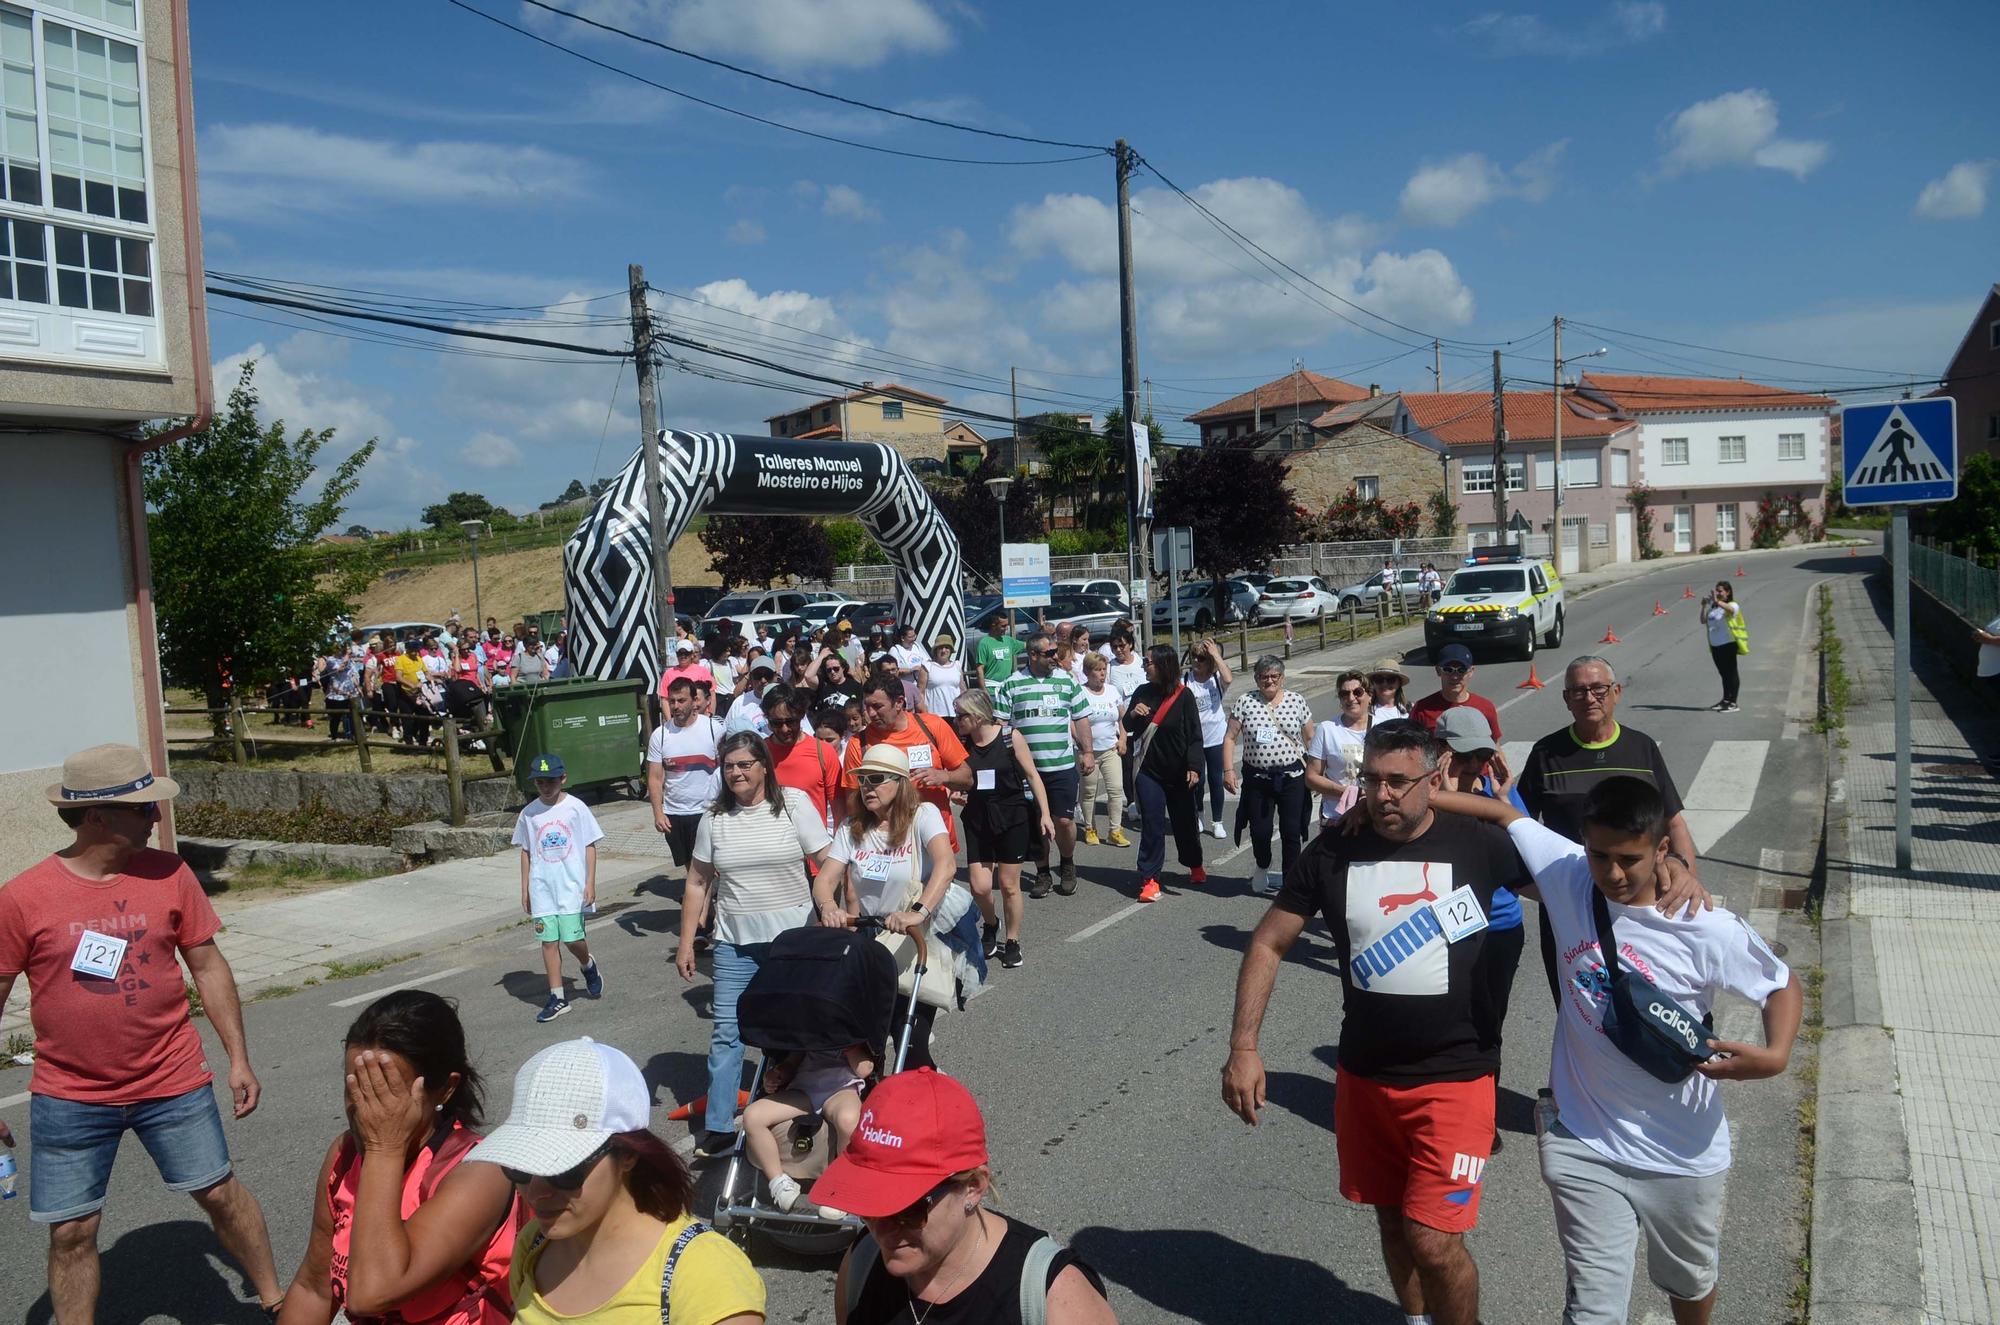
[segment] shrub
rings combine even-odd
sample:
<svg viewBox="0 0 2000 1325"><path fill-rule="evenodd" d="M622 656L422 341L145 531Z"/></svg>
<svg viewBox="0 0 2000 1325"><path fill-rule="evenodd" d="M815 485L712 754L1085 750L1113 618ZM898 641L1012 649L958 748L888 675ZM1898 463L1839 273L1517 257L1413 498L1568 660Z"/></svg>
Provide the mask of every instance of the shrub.
<svg viewBox="0 0 2000 1325"><path fill-rule="evenodd" d="M180 803L175 808L176 830L186 836L267 840L283 842L389 846L392 829L422 821L423 815L377 811L359 817L332 809L317 797L295 810L236 808L221 802Z"/></svg>
<svg viewBox="0 0 2000 1325"><path fill-rule="evenodd" d="M1713 555L1720 552L1719 544L1710 543L1702 546L1699 550L1701 555Z"/></svg>
<svg viewBox="0 0 2000 1325"><path fill-rule="evenodd" d="M1047 539L1050 556L1076 556L1120 550L1120 539L1107 531L1084 529L1061 529L1049 531Z"/></svg>

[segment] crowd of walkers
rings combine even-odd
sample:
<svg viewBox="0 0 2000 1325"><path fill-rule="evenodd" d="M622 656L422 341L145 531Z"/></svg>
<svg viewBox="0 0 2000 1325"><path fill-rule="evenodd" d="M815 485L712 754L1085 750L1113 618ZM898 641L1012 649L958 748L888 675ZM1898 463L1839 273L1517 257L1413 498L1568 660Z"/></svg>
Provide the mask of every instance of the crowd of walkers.
<svg viewBox="0 0 2000 1325"><path fill-rule="evenodd" d="M1252 1125L1267 1099L1259 1032L1285 954L1315 916L1334 938L1343 983L1335 1120L1342 1196L1374 1208L1392 1293L1412 1325L1473 1325L1479 1276L1463 1236L1477 1222L1484 1165L1498 1148L1495 1088L1529 896L1539 902L1544 964L1557 1015L1552 1068L1534 1128L1566 1268L1566 1323L1624 1320L1638 1246L1679 1322L1707 1321L1716 1301L1728 1133L1715 1083L1782 1073L1802 1014L1798 979L1749 927L1706 896L1674 783L1656 744L1614 717L1623 687L1601 657L1571 662L1561 692L1572 718L1512 769L1464 648L1437 651L1435 692L1410 702L1411 678L1394 659L1337 675L1334 715L1318 721L1277 656L1258 657L1242 690L1214 642L1142 650L1126 625L1097 648L1086 631L1032 629L1020 641L1003 625L961 661L954 640L857 639L842 621L818 637L676 639L644 761L654 824L683 881L676 972L712 983L706 1095L694 1104L696 1162L739 1157L763 1177L770 1209L861 1227L830 1292L835 1321L1114 1322L1098 1272L1040 1229L996 1213L985 1124L974 1098L936 1063L934 1019L966 1010L1000 969L1021 967L1027 900L1077 892L1076 842L1134 848L1137 900L1160 900L1168 837L1189 885L1204 885L1203 839L1249 835L1253 889L1272 899L1243 956L1221 1097ZM122 1133L135 1131L170 1189L191 1193L272 1319L291 1325L353 1320L710 1325L764 1320L765 1286L743 1251L696 1216L690 1167L649 1125L652 1092L631 1057L589 1038L549 1044L518 1069L508 1116L486 1133L485 1086L452 1001L416 988L383 994L348 1026L340 1047L345 1118L312 1178L312 1237L288 1287L278 1277L260 1203L233 1175L215 1096L179 979L138 978L186 965L229 1061L228 1100L240 1119L261 1101L216 915L184 862L148 844L173 785L130 746L100 746L71 758L48 796L75 842L0 889L0 999L26 974L36 1030L29 1213L50 1228L49 1289L58 1322L95 1319L98 1223ZM795 933L878 931L895 955L899 1071L870 1043L767 1058L745 1107L745 996ZM522 908L533 921L549 985L540 1022L571 1011L565 949L589 1000L606 990L588 935L601 830L550 753L529 770L538 794L517 819ZM447 674L489 691L561 666L561 646L489 633L504 657L439 641ZM823 1117L838 1154L808 1189L785 1170L776 1129ZM1763 1045L1713 1039L1709 1011L1724 992L1762 1006ZM319 678L330 694L370 675L368 640ZM385 676L431 675L429 642L403 640ZM123 1016L102 1017L101 989L123 990Z"/></svg>

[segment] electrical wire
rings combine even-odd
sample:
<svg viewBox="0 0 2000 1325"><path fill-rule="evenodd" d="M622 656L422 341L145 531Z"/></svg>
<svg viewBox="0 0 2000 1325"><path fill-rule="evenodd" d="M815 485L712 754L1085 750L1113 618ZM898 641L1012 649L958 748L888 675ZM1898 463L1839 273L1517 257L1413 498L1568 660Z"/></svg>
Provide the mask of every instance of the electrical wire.
<svg viewBox="0 0 2000 1325"><path fill-rule="evenodd" d="M1565 325L1578 327L1609 334L1739 358L1745 358L1797 366L1820 368L1833 371L1892 376L1916 376L1916 374L1899 370L1846 366L1731 350L1607 327L1574 319L1565 319Z"/></svg>
<svg viewBox="0 0 2000 1325"><path fill-rule="evenodd" d="M623 359L630 357L630 350L585 345L506 333L476 330L380 312L334 306L210 284L206 286L207 293L220 297L314 313L320 313L405 326L451 336L563 350L573 353Z"/></svg>
<svg viewBox="0 0 2000 1325"><path fill-rule="evenodd" d="M1084 154L1057 158L1023 159L971 158L925 153L862 142L793 125L704 98L592 56L489 13L463 0L444 0L449 4L544 46L604 70L709 109L777 129L834 144L892 156L950 164L993 166L1043 166L1101 159L1102 149L1094 149Z"/></svg>
<svg viewBox="0 0 2000 1325"><path fill-rule="evenodd" d="M533 7L666 52L767 83L856 108L946 129L1029 144L1108 154L1115 149L1095 144L1062 141L1011 133L896 109L844 96L788 80L685 49L560 7L543 0L521 0Z"/></svg>

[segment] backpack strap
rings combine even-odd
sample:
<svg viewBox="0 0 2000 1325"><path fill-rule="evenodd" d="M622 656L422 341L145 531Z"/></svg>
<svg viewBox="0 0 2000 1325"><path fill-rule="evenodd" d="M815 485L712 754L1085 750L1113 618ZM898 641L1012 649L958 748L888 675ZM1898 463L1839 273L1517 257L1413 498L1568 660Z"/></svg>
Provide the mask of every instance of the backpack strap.
<svg viewBox="0 0 2000 1325"><path fill-rule="evenodd" d="M699 1220L693 1220L677 1238L667 1256L663 1268L660 1290L660 1325L669 1325L671 1288L678 1262L689 1245L702 1234L714 1232L709 1225Z"/></svg>
<svg viewBox="0 0 2000 1325"><path fill-rule="evenodd" d="M1051 1236L1045 1235L1030 1247L1023 1263L1019 1288L1020 1318L1023 1325L1046 1325L1047 1303L1050 1271L1056 1258L1064 1249L1064 1245Z"/></svg>
<svg viewBox="0 0 2000 1325"><path fill-rule="evenodd" d="M879 1248L871 1234L864 1232L853 1245L848 1260L843 1320L852 1320L861 1300L866 1283L881 1258Z"/></svg>

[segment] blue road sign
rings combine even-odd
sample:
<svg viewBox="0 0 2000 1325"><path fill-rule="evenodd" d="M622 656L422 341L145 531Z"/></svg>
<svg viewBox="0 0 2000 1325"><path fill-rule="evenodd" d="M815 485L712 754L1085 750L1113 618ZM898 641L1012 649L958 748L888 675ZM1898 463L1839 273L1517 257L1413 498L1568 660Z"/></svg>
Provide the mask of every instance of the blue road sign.
<svg viewBox="0 0 2000 1325"><path fill-rule="evenodd" d="M1955 428L1955 401L1947 396L1847 408L1842 411L1844 470L1843 502L1850 506L1935 503L1953 500L1957 494L1958 464Z"/></svg>

